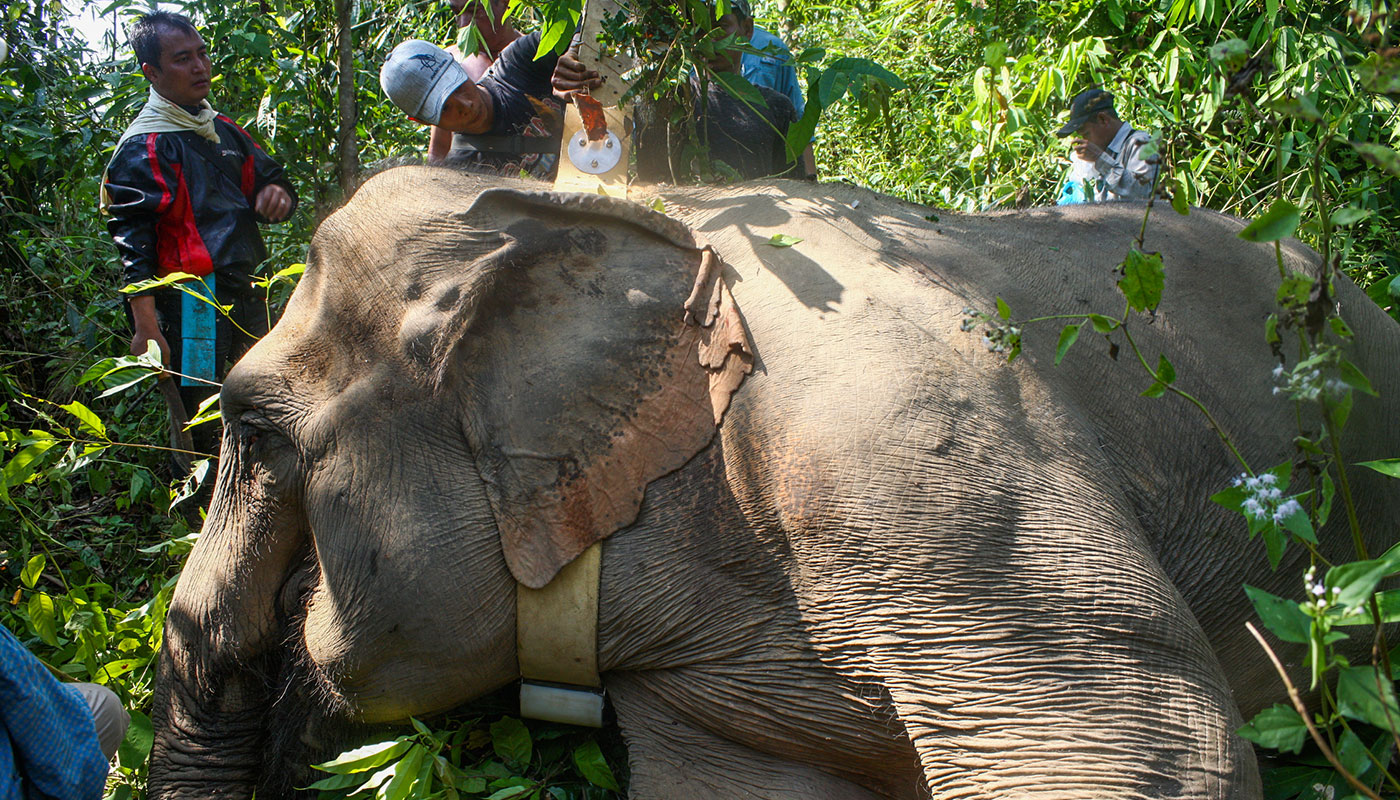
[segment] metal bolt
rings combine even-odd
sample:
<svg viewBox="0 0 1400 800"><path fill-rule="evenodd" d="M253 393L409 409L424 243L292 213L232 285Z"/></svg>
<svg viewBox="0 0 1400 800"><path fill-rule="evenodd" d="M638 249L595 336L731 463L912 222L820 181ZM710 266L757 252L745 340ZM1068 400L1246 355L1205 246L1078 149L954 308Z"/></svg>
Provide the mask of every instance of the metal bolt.
<svg viewBox="0 0 1400 800"><path fill-rule="evenodd" d="M590 164L591 168L595 168L595 169L599 166L599 162L595 159L593 160L592 160Z"/></svg>
<svg viewBox="0 0 1400 800"><path fill-rule="evenodd" d="M614 145L613 141L610 137L606 142L606 148L608 149L612 149Z"/></svg>
<svg viewBox="0 0 1400 800"><path fill-rule="evenodd" d="M578 147L585 147L587 144L587 138L580 138L578 141Z"/></svg>

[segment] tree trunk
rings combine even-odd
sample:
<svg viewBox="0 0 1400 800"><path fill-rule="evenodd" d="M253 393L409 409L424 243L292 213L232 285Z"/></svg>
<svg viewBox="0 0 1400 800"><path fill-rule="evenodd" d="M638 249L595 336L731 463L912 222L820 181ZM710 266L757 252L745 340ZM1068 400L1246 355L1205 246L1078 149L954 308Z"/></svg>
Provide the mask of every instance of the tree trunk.
<svg viewBox="0 0 1400 800"><path fill-rule="evenodd" d="M355 133L357 121L357 110L355 97L353 23L354 0L336 0L337 18L338 84L337 89L338 94L339 128L337 138L339 158L339 181L342 192L346 197L353 191L359 168L358 150Z"/></svg>

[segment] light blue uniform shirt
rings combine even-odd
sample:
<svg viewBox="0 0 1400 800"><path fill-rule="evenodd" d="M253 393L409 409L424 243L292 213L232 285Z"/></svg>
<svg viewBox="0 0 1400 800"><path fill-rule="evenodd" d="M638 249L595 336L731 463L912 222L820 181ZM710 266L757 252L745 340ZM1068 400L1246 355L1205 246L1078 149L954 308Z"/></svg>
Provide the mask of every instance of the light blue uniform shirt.
<svg viewBox="0 0 1400 800"><path fill-rule="evenodd" d="M786 95L791 99L797 115L800 119L805 109L804 88L799 82L795 68L791 64L792 56L787 46L775 35L755 26L749 43L756 49L774 49L779 55L757 55L750 53L742 53L741 72L743 77L756 86L766 87Z"/></svg>

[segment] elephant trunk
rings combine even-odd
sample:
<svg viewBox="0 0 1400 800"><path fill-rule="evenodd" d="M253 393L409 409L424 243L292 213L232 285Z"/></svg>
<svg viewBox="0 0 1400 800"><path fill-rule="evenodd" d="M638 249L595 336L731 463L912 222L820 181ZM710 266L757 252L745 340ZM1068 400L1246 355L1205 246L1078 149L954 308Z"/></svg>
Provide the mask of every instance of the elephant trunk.
<svg viewBox="0 0 1400 800"><path fill-rule="evenodd" d="M230 437L226 437L218 484L203 531L177 584L166 619L152 714L154 737L148 786L152 800L183 798L273 798L287 793L291 786L269 784L270 780L288 781L287 770L270 765L287 740L302 737L301 716L287 710L306 694L294 689L297 660L287 654L288 632L298 620L305 579L316 571L296 503L267 492L269 482L257 475L240 476L239 454Z"/></svg>

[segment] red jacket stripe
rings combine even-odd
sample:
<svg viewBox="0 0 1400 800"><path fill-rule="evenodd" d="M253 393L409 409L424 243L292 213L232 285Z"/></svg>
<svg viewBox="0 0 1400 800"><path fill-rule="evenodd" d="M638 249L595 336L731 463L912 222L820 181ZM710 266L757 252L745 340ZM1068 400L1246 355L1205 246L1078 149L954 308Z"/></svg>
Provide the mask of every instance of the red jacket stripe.
<svg viewBox="0 0 1400 800"><path fill-rule="evenodd" d="M154 178L162 193L160 200L155 211L156 214L161 214L168 208L172 199L167 185L156 153L157 133L148 133L146 141L146 146L148 159Z"/></svg>
<svg viewBox="0 0 1400 800"><path fill-rule="evenodd" d="M176 272L184 272L203 277L213 272L212 258L197 228L188 188L185 182L182 165L177 163L171 165L176 180L177 188L168 212L160 216L157 222L157 249L158 275L163 276Z"/></svg>

